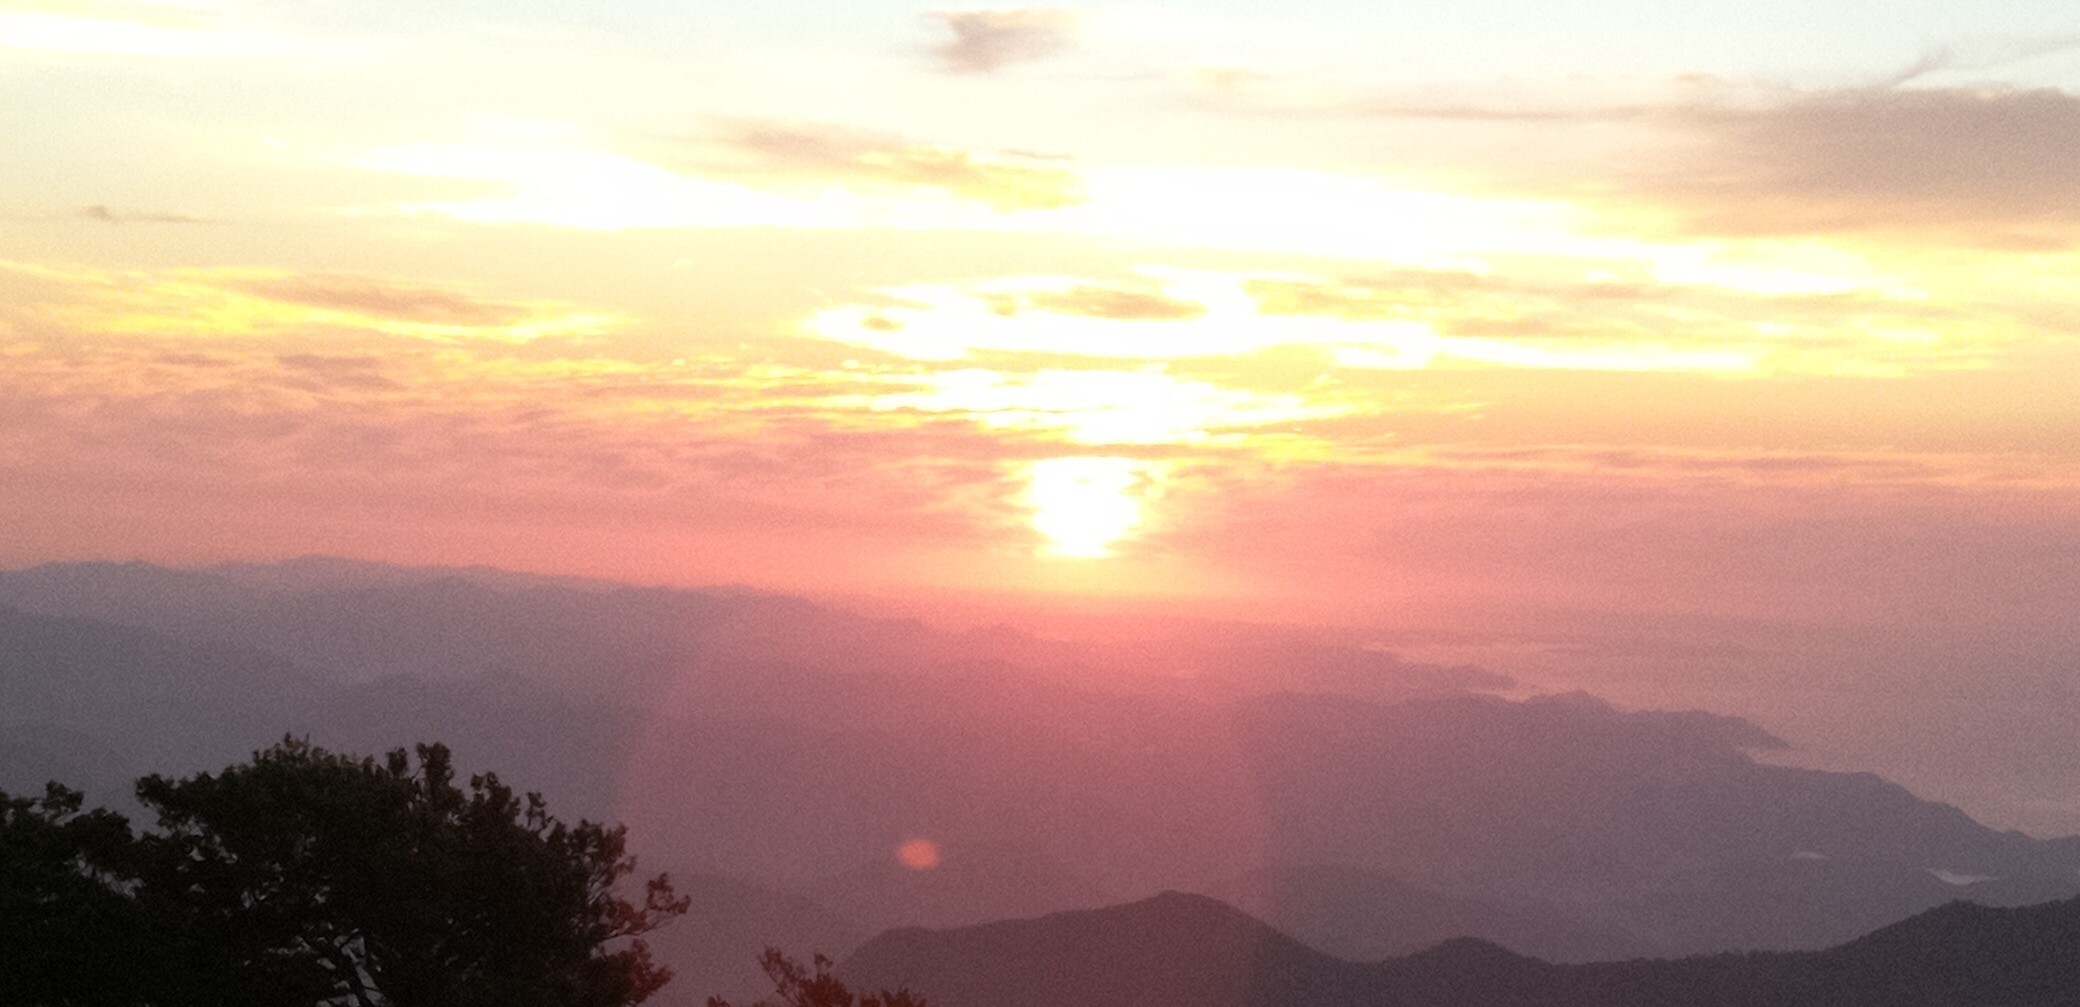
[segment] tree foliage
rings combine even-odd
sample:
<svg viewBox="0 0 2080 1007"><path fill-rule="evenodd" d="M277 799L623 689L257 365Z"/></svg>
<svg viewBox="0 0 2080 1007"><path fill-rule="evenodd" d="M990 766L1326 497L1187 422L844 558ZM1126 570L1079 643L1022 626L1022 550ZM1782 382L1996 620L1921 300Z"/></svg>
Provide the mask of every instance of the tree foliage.
<svg viewBox="0 0 2080 1007"><path fill-rule="evenodd" d="M124 817L104 810L83 811L83 794L52 782L40 798L0 796L0 1003L68 1005L124 1002L143 994L134 979L147 956L129 891L135 886L136 841Z"/></svg>
<svg viewBox="0 0 2080 1007"><path fill-rule="evenodd" d="M822 954L814 955L812 968L807 969L776 948L768 947L760 958L760 964L773 983L779 1000L777 1005L763 1002L757 1007L926 1007L926 1001L905 989L858 995L831 973L832 961ZM720 998L709 998L707 1007L732 1007L727 1001Z"/></svg>
<svg viewBox="0 0 2080 1007"><path fill-rule="evenodd" d="M653 962L640 937L686 909L664 875L648 880L637 903L622 899L615 889L634 868L622 828L554 819L537 794L517 795L490 773L456 784L449 751L437 744L390 752L384 760L337 755L291 738L224 772L173 780L154 775L138 782L137 796L157 817L158 830L132 837L127 822L107 812L79 813L77 793L55 790L41 802L8 801L9 871L24 870L49 892L33 910L54 921L97 912L106 940L143 949L132 972L143 978L122 989L62 988L18 1003L217 1005L353 1004L357 1007L616 1007L640 1002L668 981L669 973ZM59 942L8 932L0 956L26 947L49 962L40 970L56 978L71 958L51 952Z"/></svg>

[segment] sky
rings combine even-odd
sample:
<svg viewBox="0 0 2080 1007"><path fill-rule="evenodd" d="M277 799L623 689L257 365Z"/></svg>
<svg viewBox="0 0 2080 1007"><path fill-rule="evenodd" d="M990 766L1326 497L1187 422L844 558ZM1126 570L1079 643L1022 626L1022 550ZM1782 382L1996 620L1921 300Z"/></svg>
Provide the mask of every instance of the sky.
<svg viewBox="0 0 2080 1007"><path fill-rule="evenodd" d="M1360 625L1411 651L1475 660L1644 702L1703 702L1793 725L1840 762L1911 752L1906 736L1975 716L1978 755L1929 756L1916 779L1942 797L2006 773L2080 771L2080 752L2053 745L2080 651L2080 293L2080 17L2066 0L1975 2L1218 2L1002 7L856 3L242 2L235 0L0 0L0 565L96 558L202 563L320 554L881 598L948 610L980 599ZM2001 806L2010 822L2080 822L2080 796L2049 785Z"/></svg>

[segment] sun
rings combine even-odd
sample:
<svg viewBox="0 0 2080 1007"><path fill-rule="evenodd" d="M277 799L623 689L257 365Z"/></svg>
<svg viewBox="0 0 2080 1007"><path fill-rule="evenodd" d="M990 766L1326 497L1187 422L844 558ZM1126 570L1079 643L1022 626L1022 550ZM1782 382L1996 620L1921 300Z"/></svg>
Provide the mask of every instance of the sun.
<svg viewBox="0 0 2080 1007"><path fill-rule="evenodd" d="M1131 459L1111 457L1065 457L1036 461L1029 465L1028 503L1032 509L1031 525L1047 540L1043 552L1054 556L1091 559L1112 556L1112 545L1136 528L1142 520L1141 505L1134 492L1143 480L1142 465Z"/></svg>

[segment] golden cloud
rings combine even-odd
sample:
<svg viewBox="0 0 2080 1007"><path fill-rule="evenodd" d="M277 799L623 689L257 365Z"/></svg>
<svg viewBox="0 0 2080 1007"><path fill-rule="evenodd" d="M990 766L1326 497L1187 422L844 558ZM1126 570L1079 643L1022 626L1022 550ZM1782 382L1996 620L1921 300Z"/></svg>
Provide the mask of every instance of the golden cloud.
<svg viewBox="0 0 2080 1007"><path fill-rule="evenodd" d="M897 136L824 124L793 124L750 122L737 124L725 139L734 150L750 155L760 178L771 178L774 172L791 179L905 188L940 190L1003 211L1056 208L1080 203L1085 197L1078 175L1059 164L1028 156L986 153L914 142Z"/></svg>
<svg viewBox="0 0 2080 1007"><path fill-rule="evenodd" d="M1392 270L1338 280L1289 274L1262 275L1144 268L1149 279L1133 286L1056 277L1007 277L964 285L912 285L881 290L881 301L825 308L804 324L813 336L917 361L1031 359L1200 364L1283 353L1307 353L1329 370L1509 369L1687 373L1752 378L1783 374L1877 377L1988 367L2029 335L2028 325L2011 310L1981 314L1952 303L1865 288L1813 294L1767 270L1758 279L1796 292L1737 289L1738 261L1719 262L1716 273L1696 263L1630 264L1637 276L1608 278L1581 263L1562 259L1529 263L1512 272ZM1681 274L1681 265L1711 282L1671 282L1656 273Z"/></svg>
<svg viewBox="0 0 2080 1007"><path fill-rule="evenodd" d="M256 269L109 270L0 263L0 272L38 289L26 301L73 327L89 331L146 335L209 337L273 336L357 331L446 342L480 339L521 342L548 336L585 336L613 330L623 322L618 316L547 301L506 301L455 290L377 278Z"/></svg>
<svg viewBox="0 0 2080 1007"><path fill-rule="evenodd" d="M1205 315L1208 309L1202 304L1153 292L1098 285L1079 285L1065 290L1035 292L1024 299L1024 304L1042 311L1107 319L1173 321L1195 319Z"/></svg>

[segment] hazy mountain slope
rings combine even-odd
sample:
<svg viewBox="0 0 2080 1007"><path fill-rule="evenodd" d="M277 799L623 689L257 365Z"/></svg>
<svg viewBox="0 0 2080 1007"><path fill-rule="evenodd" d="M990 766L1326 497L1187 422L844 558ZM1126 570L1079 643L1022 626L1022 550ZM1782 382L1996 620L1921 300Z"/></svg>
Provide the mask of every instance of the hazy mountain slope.
<svg viewBox="0 0 2080 1007"><path fill-rule="evenodd" d="M1497 688L1509 680L1477 668L1416 665L1365 645L1282 628L1213 623L1104 642L1049 640L1001 627L962 633L937 633L914 621L865 617L792 597L728 588L693 590L647 588L472 568L409 568L314 557L282 563L176 570L135 563L52 564L0 574L0 602L43 614L84 616L144 628L181 639L231 642L367 677L406 673L436 677L506 671L578 686L658 686L691 664L785 666L849 672L912 672L977 665L1012 666L1103 682L1108 691L1230 696L1296 688L1395 699Z"/></svg>
<svg viewBox="0 0 2080 1007"><path fill-rule="evenodd" d="M1381 874L1347 867L1312 865L1268 868L1199 888L1197 892L1220 900L1325 953L1349 960L1372 960L1411 953L1459 937L1477 937L1546 960L1582 962L1640 957L1663 950L1647 940L1537 903L1504 905L1441 894Z"/></svg>
<svg viewBox="0 0 2080 1007"><path fill-rule="evenodd" d="M853 669L916 656L910 641L926 635L916 624L854 616L791 598L738 591L686 591L593 585L579 587L490 571L394 568L305 560L288 572L246 567L217 570L172 570L139 564L56 564L0 574L0 603L46 614L75 615L130 625L186 640L227 642L276 653L302 664L334 668L363 678L399 674L441 677L509 671L582 686L605 676L614 681L702 658L830 664L843 657Z"/></svg>
<svg viewBox="0 0 2080 1007"><path fill-rule="evenodd" d="M137 762L135 771L178 772L232 761L289 730L355 752L427 740L540 791L560 814L625 820L653 862L692 865L798 891L815 891L879 923L953 922L1115 901L1267 869L1332 863L1403 880L1461 904L1545 905L1581 933L1512 931L1493 920L1441 924L1571 957L1573 942L1628 932L1672 950L1821 947L1958 895L2009 905L2062 897L2080 888L2080 840L2040 841L1976 823L1869 774L1834 774L1759 764L1749 753L1780 743L1745 721L1703 714L1622 712L1585 695L1511 701L1463 694L1394 701L1191 685L1124 666L1146 658L1159 667L1203 661L1213 678L1275 683L1280 653L1314 684L1409 673L1390 657L1242 630L1211 633L1163 663L1139 648L1097 663L1097 645L1057 648L997 634L938 635L915 624L865 619L782 597L542 583L481 573L302 566L268 571L173 572L138 565L49 567L0 575L0 594L183 628L181 635L17 613L0 688L11 688L21 762L92 767L109 760L51 749L69 730ZM1308 939L1343 950L1377 948L1389 935L1357 907L1317 902ZM890 854L911 839L938 842L949 858L931 874L897 873ZM1044 667L978 658L978 651L1092 663ZM1931 874L1998 879L1958 889ZM301 656L296 663L250 643L267 639Z"/></svg>
<svg viewBox="0 0 2080 1007"><path fill-rule="evenodd" d="M46 783L54 780L85 792L96 804L120 803L131 793L135 778L139 775L137 764L86 732L56 726L19 720L10 715L0 715L0 790L17 796L41 794Z"/></svg>
<svg viewBox="0 0 2080 1007"><path fill-rule="evenodd" d="M643 735L646 713L511 677L480 676L461 680L433 680L399 676L341 688L322 707L298 711L289 729L323 746L343 751L379 752L433 740L450 746L462 771L493 771L516 786L543 793L560 818L616 819L633 749Z"/></svg>
<svg viewBox="0 0 2080 1007"><path fill-rule="evenodd" d="M1167 893L1132 904L952 930L901 929L879 934L842 963L838 973L849 983L871 989L909 987L936 1007L1052 1007L1063 1004L1109 1007L1113 1005L1350 1004L1363 992L1364 970L1317 952L1218 901L1200 896Z"/></svg>
<svg viewBox="0 0 2080 1007"><path fill-rule="evenodd" d="M115 784L126 793L129 778L148 772L173 772L225 765L279 738L303 711L329 694L332 686L272 655L231 645L186 643L141 630L86 619L46 617L0 607L0 729L5 731L0 757L20 761L1 778L21 777L40 765L81 767L95 785Z"/></svg>
<svg viewBox="0 0 2080 1007"><path fill-rule="evenodd" d="M1329 698L1297 698L1252 704L1236 714L1240 748L1252 756L1274 861L1342 863L1419 880L1427 887L1504 901L1544 900L1569 907L1601 906L1610 922L1682 949L1820 946L1949 899L1960 889L1928 886L1931 869L2003 879L1971 891L1975 897L2013 903L2064 897L2080 891L2080 852L2072 841L2045 842L1985 828L1954 808L1922 800L1876 777L1759 765L1740 746L1732 725L1622 714L1583 696L1517 702L1472 698L1380 707ZM1826 877L1833 893L1822 898L1802 884L1817 874ZM1671 927L1670 913L1690 919Z"/></svg>
<svg viewBox="0 0 2080 1007"><path fill-rule="evenodd" d="M859 949L838 971L848 982L868 988L909 986L938 1007L1040 1007L1062 1003L1148 1007L1690 1007L2060 1007L2080 1001L2080 900L2001 910L1954 903L1829 950L1576 965L1552 965L1476 940L1454 940L1427 951L1371 965L1342 961L1301 946L1242 913L1212 900L1173 893L1130 905L950 931L902 930L882 934Z"/></svg>

